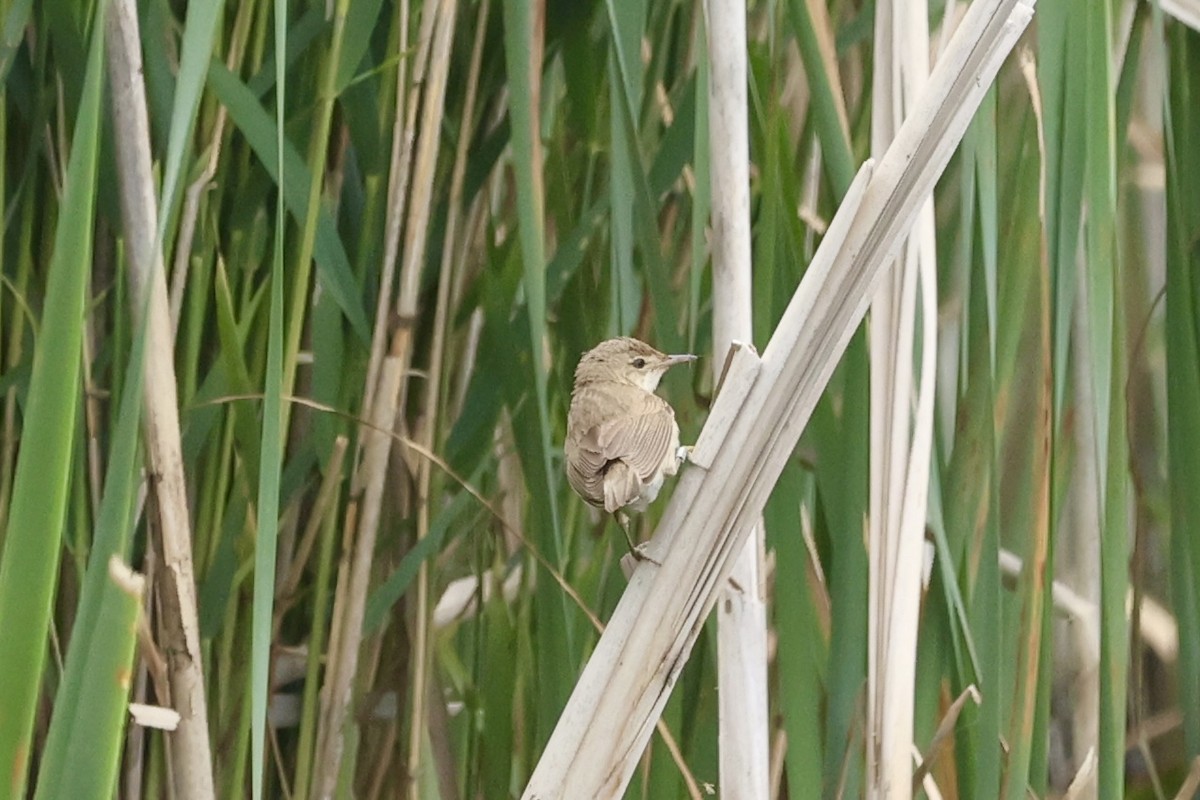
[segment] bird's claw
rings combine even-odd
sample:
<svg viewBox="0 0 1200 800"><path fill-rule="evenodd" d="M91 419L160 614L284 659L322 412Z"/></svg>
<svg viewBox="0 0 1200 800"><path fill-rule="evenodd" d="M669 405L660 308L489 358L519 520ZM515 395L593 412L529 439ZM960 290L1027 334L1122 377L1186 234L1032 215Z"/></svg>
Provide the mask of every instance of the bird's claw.
<svg viewBox="0 0 1200 800"><path fill-rule="evenodd" d="M661 562L649 554L649 550L648 543L642 543L638 545L630 548L628 554L621 557L620 562L621 570L627 579L631 579L638 566L645 561L658 567L662 566Z"/></svg>
<svg viewBox="0 0 1200 800"><path fill-rule="evenodd" d="M681 445L677 448L676 455L677 459L680 463L684 463L690 460L692 452L694 448L693 446Z"/></svg>
<svg viewBox="0 0 1200 800"><path fill-rule="evenodd" d="M662 567L661 563L652 557L649 553L649 542L643 542L631 549L631 555L638 561L646 561L657 566Z"/></svg>

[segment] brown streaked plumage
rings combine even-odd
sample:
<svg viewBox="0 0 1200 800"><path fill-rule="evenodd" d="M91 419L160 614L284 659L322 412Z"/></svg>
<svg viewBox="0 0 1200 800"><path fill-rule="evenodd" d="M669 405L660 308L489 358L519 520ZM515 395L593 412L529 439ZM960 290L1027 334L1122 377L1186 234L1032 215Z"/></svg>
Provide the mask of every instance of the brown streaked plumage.
<svg viewBox="0 0 1200 800"><path fill-rule="evenodd" d="M672 366L694 360L694 355L666 355L637 339L623 337L606 340L583 355L576 370L565 445L566 469L570 485L587 503L615 514L625 509L641 512L656 498L665 476L677 473L683 451L679 444L679 431L671 405L653 393L665 371Z"/></svg>

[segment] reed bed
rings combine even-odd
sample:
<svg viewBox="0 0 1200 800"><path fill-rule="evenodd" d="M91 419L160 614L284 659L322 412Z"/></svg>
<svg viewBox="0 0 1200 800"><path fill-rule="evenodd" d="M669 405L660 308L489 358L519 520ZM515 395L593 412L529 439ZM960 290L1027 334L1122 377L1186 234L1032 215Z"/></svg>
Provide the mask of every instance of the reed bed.
<svg viewBox="0 0 1200 800"><path fill-rule="evenodd" d="M0 220L0 797L701 798L856 798L1190 797L1200 783L1200 156L1200 10L1194 1L986 0L915 3L795 0L780 3L337 0L322 3L94 0L63 4L7 0L0 14ZM672 370L661 387L697 457L634 527L655 559L624 570L621 532L571 493L560 462L573 369L582 351L618 333L703 357L695 370ZM1007 43L947 69L976 23Z"/></svg>

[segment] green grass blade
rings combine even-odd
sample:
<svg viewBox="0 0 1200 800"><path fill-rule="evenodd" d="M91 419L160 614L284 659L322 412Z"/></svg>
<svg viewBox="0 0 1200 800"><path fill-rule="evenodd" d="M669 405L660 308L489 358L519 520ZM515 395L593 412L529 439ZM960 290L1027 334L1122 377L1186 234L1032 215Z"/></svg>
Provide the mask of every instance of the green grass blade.
<svg viewBox="0 0 1200 800"><path fill-rule="evenodd" d="M824 797L838 797L841 776L845 775L844 797L858 797L862 790L864 746L861 717L867 666L867 589L868 557L861 531L867 502L867 373L865 338L860 331L853 339L843 359L840 391L844 401L840 416L835 409L837 390L831 385L821 400L805 433L818 451L829 452L829 448L838 448L841 457L820 462L816 471L817 500L814 522L820 540L822 533L829 539L831 565L826 567L832 611L829 653L824 763Z"/></svg>
<svg viewBox="0 0 1200 800"><path fill-rule="evenodd" d="M283 299L282 232L284 227L281 221L277 228L276 257L272 270L270 320L267 367L264 378L261 461L258 486L253 601L251 688L253 745L253 782L256 799L260 797L264 771L266 714L269 690L268 680L272 642L272 622L274 605L280 488L280 466L282 455L282 336Z"/></svg>
<svg viewBox="0 0 1200 800"><path fill-rule="evenodd" d="M23 39L32 7L32 0L18 0L9 7L5 17L2 32L0 36L0 83L6 82L12 65L15 54Z"/></svg>
<svg viewBox="0 0 1200 800"><path fill-rule="evenodd" d="M221 16L224 4L223 0L203 0L189 3L177 76L166 158L163 164L163 181L158 206L160 210L156 237L161 247L178 193L178 181L183 169L185 151L191 140L202 91L207 74L207 65L212 58L216 26Z"/></svg>
<svg viewBox="0 0 1200 800"><path fill-rule="evenodd" d="M94 21L83 94L80 102L48 279L40 333L35 352L3 552L0 556L0 676L0 767L5 777L0 783L0 797L20 797L24 793L31 751L31 736L45 656L67 500L74 436L78 418L80 366L85 302L92 256L92 221L95 201L104 26L102 11Z"/></svg>
<svg viewBox="0 0 1200 800"><path fill-rule="evenodd" d="M637 138L631 138L622 111L626 103L635 108L640 106L642 78L641 59L636 59L629 65L623 57L624 52L638 51L643 36L646 9L643 1L621 2L616 9L608 2L612 25L612 48L609 59L610 129L611 144L610 203L610 250L612 302L610 332L623 334L633 330L640 310L642 292L634 273L634 236L635 202L634 171L641 167Z"/></svg>
<svg viewBox="0 0 1200 800"><path fill-rule="evenodd" d="M1086 93L1083 85L1087 67L1083 36L1072 35L1072 26L1086 9L1087 3L1049 3L1040 8L1037 30L1039 53L1039 85L1042 96L1045 144L1045 234L1052 281L1053 361L1055 365L1054 410L1054 429L1059 429L1065 401L1071 312L1074 301L1076 251L1078 247L1087 146L1084 101Z"/></svg>
<svg viewBox="0 0 1200 800"><path fill-rule="evenodd" d="M524 3L506 0L504 7L505 44L511 99L511 131L514 167L516 175L519 230L526 306L533 354L540 354L546 329L544 230L544 193L541 172L541 146L538 126L537 90L540 86L541 63L533 61L542 54L534 43L535 25L531 9ZM540 358L534 358L534 373L538 376L538 404L544 403L544 368Z"/></svg>
<svg viewBox="0 0 1200 800"><path fill-rule="evenodd" d="M368 597L364 614L363 633L369 635L378 632L388 619L394 605L401 599L416 576L420 565L441 549L446 534L454 522L458 520L471 495L465 491L456 495L449 505L438 514L431 525L428 533L409 550L396 568Z"/></svg>
<svg viewBox="0 0 1200 800"><path fill-rule="evenodd" d="M677 351L681 342L674 302L667 278L656 221L659 209L638 149L637 111L641 96L630 87L641 86L641 69L634 67L641 62L628 52L628 47L641 40L630 33L640 25L637 7L631 15L628 3L617 4L612 0L606 0L610 24L614 32L613 40L616 69L612 85L613 99L613 129L620 125L624 133L614 136L614 161L619 163L621 189L630 193L626 196L612 195L614 209L620 203L633 209L643 266L642 271L654 310L654 322L657 346L669 352ZM629 279L621 277L618 268L616 282Z"/></svg>
<svg viewBox="0 0 1200 800"><path fill-rule="evenodd" d="M257 800L263 797L265 781L267 708L269 699L277 552L282 451L283 389L284 238L286 215L284 195L281 191L276 207L268 328L268 353L264 377L261 452L258 489L252 612L252 626L250 687L251 715L252 796ZM276 61L277 113L275 119L275 168L279 185L286 185L284 116L286 84L282 59ZM287 2L274 0L274 41L276 53L286 53Z"/></svg>
<svg viewBox="0 0 1200 800"><path fill-rule="evenodd" d="M108 468L106 485L62 679L56 698L38 781L37 797L49 798L82 796L69 789L66 781L78 773L73 755L79 748L120 739L124 726L123 712L115 729L106 714L93 713L89 705L107 692L118 692L115 702L123 704L129 688L106 683L96 684L96 674L112 675L106 667L119 657L123 629L110 618L104 622L105 603L120 619L120 598L112 596L116 590L110 561L115 558L122 562L128 558L134 521L133 512L139 476L138 449L146 332L143 324L135 338L127 370ZM107 787L112 781L93 781L96 787ZM124 662L115 661L129 670L128 653ZM112 768L116 765L114 750Z"/></svg>
<svg viewBox="0 0 1200 800"><path fill-rule="evenodd" d="M509 353L507 376L520 381L522 392L532 382L534 403L531 413L521 414L520 432L533 434L519 441L528 482L537 543L552 564L563 566L566 557L558 505L552 458L546 370L542 356L546 334L546 262L544 252L544 198L539 130L540 109L536 106L541 84L541 49L532 7L521 0L504 0L503 9L513 157L516 182L516 199L527 330L529 335L527 348L515 346ZM539 709L539 739L547 738L561 709L565 704L570 685L561 665L575 662L571 615L565 595L551 587L547 575L538 581L538 668L544 694Z"/></svg>
<svg viewBox="0 0 1200 800"><path fill-rule="evenodd" d="M345 26L345 41L340 54L335 91L340 96L355 78L355 71L367 53L373 31L379 23L379 17L383 4L382 0L356 0L349 5Z"/></svg>
<svg viewBox="0 0 1200 800"><path fill-rule="evenodd" d="M224 263L219 261L214 272L214 306L210 312L215 318L221 358L224 365L228 392L235 395L249 395L256 391L244 356L246 335L240 330L235 317L234 304ZM248 481L252 483L258 480L260 469L261 454L257 447L262 442L257 417L252 408L243 403L228 412L233 416L234 431L239 447L240 457L244 460ZM242 312L252 317L258 304L253 302Z"/></svg>
<svg viewBox="0 0 1200 800"><path fill-rule="evenodd" d="M228 110L231 118L245 137L266 170L281 188L287 208L298 224L303 224L308 214L307 189L309 185L309 171L300 155L289 141L284 139L282 159L278 158L279 147L271 118L251 91L220 62L214 61L209 65L209 80L211 88ZM318 213L314 253L319 277L323 286L336 300L354 331L365 342L370 340L369 330L358 286L332 216L327 209L321 208ZM287 177L281 181L281 168Z"/></svg>
<svg viewBox="0 0 1200 800"><path fill-rule="evenodd" d="M959 401L959 423L946 480L946 528L956 536L960 562L954 563L967 596L969 623L964 636L971 663L959 663L957 692L974 683L985 700L980 706L968 705L963 714L962 739L969 744L963 787L967 794L982 797L1000 795L1002 767L1001 718L1007 675L1002 668L1002 598L998 562L1000 537L998 448L994 404L997 386L990 356L995 350L995 335L987 312L988 298L995 290L988 286L984 254L970 259L966 340L967 362L962 381L965 389ZM967 232L974 243L974 226Z"/></svg>
<svg viewBox="0 0 1200 800"><path fill-rule="evenodd" d="M1167 277L1166 308L1167 411L1172 591L1180 629L1179 694L1188 751L1191 756L1200 755L1200 590L1200 494L1195 490L1200 484L1200 314L1195 278L1200 272L1200 252L1195 243L1195 221L1200 218L1200 158L1193 144L1200 135L1200 110L1195 101L1200 72L1200 35L1176 24L1168 37L1169 70L1168 99L1166 106Z"/></svg>
<svg viewBox="0 0 1200 800"><path fill-rule="evenodd" d="M62 743L47 750L47 759L42 763L36 798L71 798L75 800L101 800L111 797L123 746L139 616L141 612L145 578L131 570L115 554L88 571L102 576L99 591L88 598L97 605L91 616L94 630L72 646L79 655L76 661L77 671L69 677L78 684L68 705L61 694L55 709Z"/></svg>
<svg viewBox="0 0 1200 800"><path fill-rule="evenodd" d="M840 82L829 70L837 68L827 60L821 46L821 33L817 30L808 3L804 0L788 0L788 9L812 95L812 110L822 147L824 167L834 191L835 199L840 200L848 189L856 171L856 162L851 149L850 137L841 108L843 101L838 92Z"/></svg>
<svg viewBox="0 0 1200 800"><path fill-rule="evenodd" d="M1123 793L1126 743L1126 695L1129 645L1126 606L1129 561L1127 535L1128 456L1123 355L1125 350L1121 267L1117 243L1116 220L1117 206L1114 79L1112 74L1113 6L1108 3L1086 3L1085 13L1087 49L1086 118L1088 143L1085 182L1088 210L1086 220L1088 321L1091 389L1095 410L1096 473L1099 477L1095 498L1099 506L1100 618L1098 785L1100 797L1117 797Z"/></svg>
<svg viewBox="0 0 1200 800"><path fill-rule="evenodd" d="M820 728L811 723L820 718L823 693L824 669L828 655L828 643L819 621L815 575L809 564L809 555L802 535L801 500L804 496L804 477L797 466L789 465L783 472L764 512L765 525L777 555L776 599L773 610L778 637L779 705L787 738L786 763L790 796L815 798L821 796L823 745Z"/></svg>

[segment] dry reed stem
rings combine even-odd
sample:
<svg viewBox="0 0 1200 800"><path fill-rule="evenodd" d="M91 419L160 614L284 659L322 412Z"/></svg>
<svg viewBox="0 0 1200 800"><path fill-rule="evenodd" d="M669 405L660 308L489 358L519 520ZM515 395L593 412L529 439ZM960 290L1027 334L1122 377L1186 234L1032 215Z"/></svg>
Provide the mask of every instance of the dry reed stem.
<svg viewBox="0 0 1200 800"><path fill-rule="evenodd" d="M905 798L910 795L914 686L924 530L931 450L937 331L935 232L932 199L922 205L911 235L872 301L870 327L870 502L867 539L870 563L868 627L867 780L871 796ZM883 154L927 81L929 41L926 2L892 2L880 3L876 10L872 105L872 151L877 157ZM919 392L913 416L916 309L919 299L923 326Z"/></svg>
<svg viewBox="0 0 1200 800"><path fill-rule="evenodd" d="M158 576L160 640L167 657L173 704L182 717L177 731L167 735L174 795L181 800L206 800L214 795L211 754L197 612L191 534L182 455L166 283L161 249L156 248L157 215L136 6L131 0L114 0L106 28L114 123L123 135L114 137L120 176L120 193L130 271L132 313L134 320L147 326L143 392L146 447L156 495L157 525L164 568Z"/></svg>
<svg viewBox="0 0 1200 800"><path fill-rule="evenodd" d="M746 5L738 0L706 0L704 7L710 63L709 99L712 241L713 351L714 383L720 384L726 359L721 357L735 341L750 342L753 336L751 297L751 240L747 81ZM728 580L722 586L718 620L718 702L720 795L728 800L768 798L770 781L769 720L767 676L767 627L761 564L766 535L760 520L737 558Z"/></svg>
<svg viewBox="0 0 1200 800"><path fill-rule="evenodd" d="M361 472L365 485L360 503L352 504L347 523L356 534L344 553L337 586L327 668L322 694L322 711L318 734L313 783L313 797L333 798L344 749L344 731L352 698L352 685L357 669L366 599L378 530L380 509L391 448L391 431L396 415L396 400L400 379L400 360L390 357L384 361L377 402L372 415L372 426L366 429L364 453Z"/></svg>
<svg viewBox="0 0 1200 800"><path fill-rule="evenodd" d="M392 441L391 431L403 413L421 267L423 263L433 174L437 158L456 0L445 0L424 11L412 83L406 83L407 59L398 64L397 115L393 133L383 271L364 394L364 408L371 409L371 427L363 438L363 456L355 470L354 488L363 487L361 500L351 505L346 524L347 533L355 531L348 573L340 569L334 608L335 623L330 638L330 663L325 680L313 792L316 797L332 797L344 747L343 736L357 667L366 595ZM386 357L383 345L402 226L406 235L395 331ZM414 165L410 164L419 106L425 107ZM408 3L399 4L401 39L407 40ZM418 580L418 607L426 581ZM434 70L427 84L425 73L427 62Z"/></svg>
<svg viewBox="0 0 1200 800"><path fill-rule="evenodd" d="M414 78L410 86L407 80L409 59L401 58L397 64L396 117L394 121L390 162L387 206L389 210L385 220L384 247L380 284L363 397L363 409L373 408L382 360L387 352L386 339L389 329L389 315L401 236L407 206L413 142L416 136L417 110L419 106L424 75L431 48L433 24L437 15L428 9L423 17L415 52ZM400 41L407 46L408 39L409 1L401 0L397 7L400 18Z"/></svg>
<svg viewBox="0 0 1200 800"><path fill-rule="evenodd" d="M1097 778L1098 761L1095 748L1089 748L1086 752L1076 773L1063 796L1063 800L1089 800L1096 797L1098 789ZM1192 797L1191 792L1186 797Z"/></svg>
<svg viewBox="0 0 1200 800"><path fill-rule="evenodd" d="M458 7L458 0L442 0L436 7L437 17L422 116L412 180L412 195L405 230L404 258L400 274L400 293L397 304L398 328L393 339L393 354L399 357L403 367L396 411L402 420L405 414L408 366L411 362L420 275L425 261L435 171L440 148L440 130L443 120L451 51ZM413 666L407 761L408 797L417 800L419 783L416 779L421 767L421 747L425 732L428 674L432 656L429 648L430 584L428 561L423 561L417 575L411 660ZM431 444L436 420L436 409L440 388L442 339L450 282L444 273L439 281L437 314L443 317L443 325L437 325L426 398L426 423L418 434L423 444ZM429 525L428 500L429 478L428 462L423 461L418 469L417 528L418 540L425 537Z"/></svg>
<svg viewBox="0 0 1200 800"><path fill-rule="evenodd" d="M969 699L977 706L982 703L982 697L975 685L971 684L951 703L938 726L928 746L924 757L913 774L911 792L915 795L938 759L951 748L957 720Z"/></svg>
<svg viewBox="0 0 1200 800"><path fill-rule="evenodd" d="M571 697L525 791L524 798L618 796L628 782L656 721L717 596L814 408L877 287L887 260L894 256L964 132L988 85L1032 15L1032 3L1015 0L977 0L971 7L915 107L877 167L870 161L859 173L763 355L753 383L726 436L709 469L697 466L683 473L648 553L661 567L648 560L639 566ZM713 408L731 403L723 393Z"/></svg>
<svg viewBox="0 0 1200 800"><path fill-rule="evenodd" d="M1194 30L1200 33L1200 0L1161 0L1160 4L1163 11Z"/></svg>
<svg viewBox="0 0 1200 800"><path fill-rule="evenodd" d="M489 3L483 0L478 13L462 119L463 132L459 139L454 158L436 301L428 376L426 381L423 405L426 422L417 433L417 440L426 450L432 450L438 432L443 390L443 360L446 347L451 289L453 285L460 208L482 53ZM432 656L429 646L431 620L429 560L424 560L419 568L417 578L417 599L414 626L412 705L409 726L407 769L409 795L415 799L418 793L416 776L420 773L423 735L431 717L427 709L427 699L438 697L431 690L428 677ZM445 0L447 10L436 34L430 88L439 109L443 109L451 46L458 0ZM417 541L428 536L430 519L431 462L421 458L417 470ZM432 193L432 173L437 149L434 156L423 161L416 177L415 189ZM423 217L410 221L410 226L419 226L422 236L421 256L427 239L428 202L421 204ZM425 122L437 127L421 129L423 145L427 136L436 137L441 123L441 113L427 115ZM446 712L438 706L431 719L442 719ZM450 765L438 759L439 774L446 772ZM442 786L452 788L455 782L442 780ZM406 273L419 273L418 268L406 269ZM431 728L431 739L437 740Z"/></svg>

